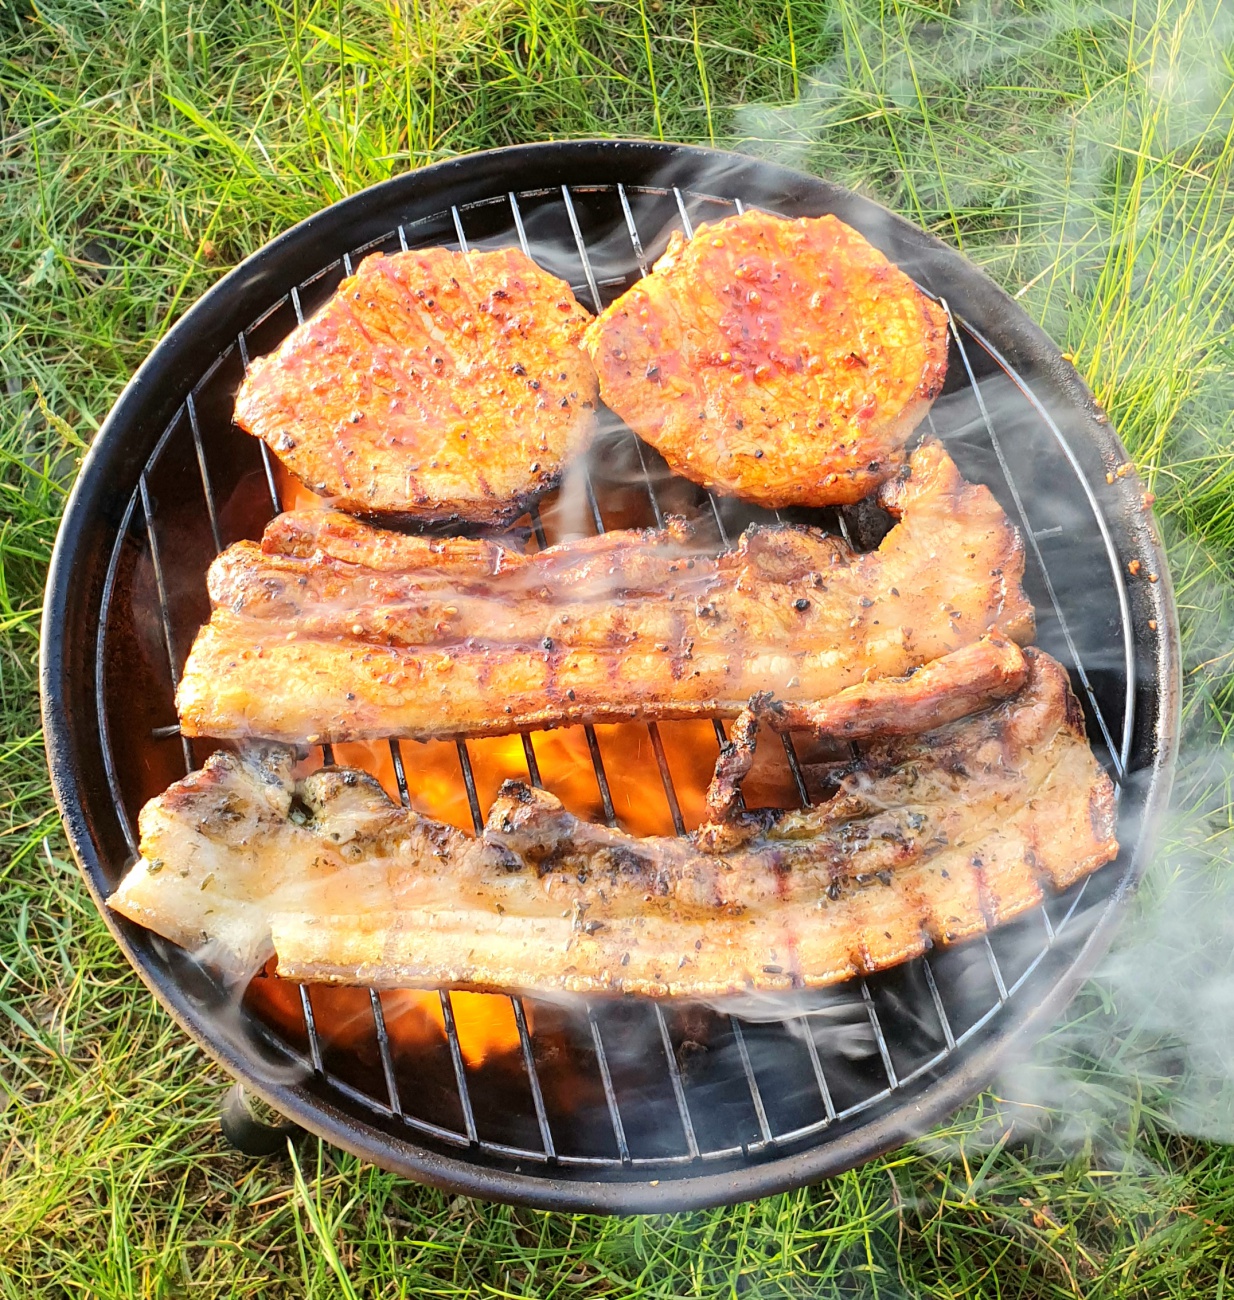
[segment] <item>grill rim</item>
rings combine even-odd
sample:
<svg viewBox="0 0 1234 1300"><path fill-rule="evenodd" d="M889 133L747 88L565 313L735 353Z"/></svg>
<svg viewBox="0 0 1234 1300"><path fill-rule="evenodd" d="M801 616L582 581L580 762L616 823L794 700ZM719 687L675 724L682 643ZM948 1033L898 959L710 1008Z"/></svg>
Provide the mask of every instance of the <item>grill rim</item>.
<svg viewBox="0 0 1234 1300"><path fill-rule="evenodd" d="M105 906L105 861L129 855L109 791L91 789L87 769L102 765L102 744L96 730L92 650L106 569L92 554L96 534L115 536L130 505L133 481L200 377L194 358L222 351L233 339L228 321L255 317L303 277L303 267L335 261L344 241L353 249L387 232L394 207L421 215L477 201L508 187L526 192L529 182L579 187L616 184L680 185L700 194L715 193L718 180L755 202L762 193L779 208L827 206L880 225L889 254L899 244L940 284L962 318L997 316L1002 328L996 347L1013 367L1043 370L1082 420L1082 432L1110 466L1127 461L1127 453L1082 380L1045 334L978 268L912 223L829 182L755 159L692 146L588 140L516 146L467 155L391 179L325 208L265 245L207 291L154 348L119 397L86 456L66 507L49 571L39 656L45 741L55 798L81 873L114 938L155 997L204 1051L261 1097L303 1127L360 1157L445 1189L550 1209L646 1212L703 1207L783 1191L860 1164L935 1124L986 1085L1010 1052L1033 1041L1068 1003L1108 945L1130 894L1143 871L1168 803L1178 742L1181 675L1177 618L1164 556L1134 472L1118 480L1120 514L1107 517L1122 557L1138 557L1161 581L1129 588L1138 681L1157 695L1149 710L1137 705L1138 727L1151 721L1153 764L1135 775L1147 779L1137 841L1122 877L1079 949L1036 1002L996 1016L964 1052L948 1057L944 1075L892 1097L851 1129L787 1155L716 1171L691 1170L659 1180L566 1178L524 1174L454 1156L363 1124L303 1084L273 1084L258 1077L252 1055L221 1035L204 1007Z"/></svg>

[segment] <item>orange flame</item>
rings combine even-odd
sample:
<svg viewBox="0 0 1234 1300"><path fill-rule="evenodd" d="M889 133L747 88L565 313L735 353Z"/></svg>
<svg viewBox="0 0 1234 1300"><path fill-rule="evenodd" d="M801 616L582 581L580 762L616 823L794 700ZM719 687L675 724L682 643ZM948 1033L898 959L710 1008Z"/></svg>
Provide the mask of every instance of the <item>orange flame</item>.
<svg viewBox="0 0 1234 1300"><path fill-rule="evenodd" d="M282 463L272 457L271 462L276 492L283 511L325 509L330 507L330 501L314 493L284 467Z"/></svg>

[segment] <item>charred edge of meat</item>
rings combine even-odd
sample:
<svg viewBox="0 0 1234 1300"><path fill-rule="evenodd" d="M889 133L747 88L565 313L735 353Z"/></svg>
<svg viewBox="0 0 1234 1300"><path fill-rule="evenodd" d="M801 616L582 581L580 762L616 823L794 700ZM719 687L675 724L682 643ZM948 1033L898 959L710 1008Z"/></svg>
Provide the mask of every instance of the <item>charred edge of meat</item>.
<svg viewBox="0 0 1234 1300"><path fill-rule="evenodd" d="M750 701L749 707L738 715L732 726L729 739L718 757L706 798L708 822L719 824L730 822L744 805L740 787L753 765L760 714L772 706L770 692L762 692Z"/></svg>

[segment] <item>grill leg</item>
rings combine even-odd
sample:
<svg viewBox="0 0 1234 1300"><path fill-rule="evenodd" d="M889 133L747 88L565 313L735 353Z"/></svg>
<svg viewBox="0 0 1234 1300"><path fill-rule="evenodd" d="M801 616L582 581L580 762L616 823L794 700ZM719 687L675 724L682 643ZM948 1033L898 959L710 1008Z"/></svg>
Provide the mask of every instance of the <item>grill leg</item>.
<svg viewBox="0 0 1234 1300"><path fill-rule="evenodd" d="M231 1146L244 1154L255 1157L265 1157L285 1151L288 1139L297 1140L304 1135L303 1130L290 1121L284 1119L258 1099L248 1094L240 1083L235 1083L225 1094L220 1106L220 1126L224 1137Z"/></svg>

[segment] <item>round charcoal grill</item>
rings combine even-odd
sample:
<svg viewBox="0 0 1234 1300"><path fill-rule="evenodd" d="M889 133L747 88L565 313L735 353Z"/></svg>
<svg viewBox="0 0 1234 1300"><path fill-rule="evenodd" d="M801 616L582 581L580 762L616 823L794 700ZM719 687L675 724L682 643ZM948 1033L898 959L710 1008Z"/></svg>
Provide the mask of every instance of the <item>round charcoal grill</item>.
<svg viewBox="0 0 1234 1300"><path fill-rule="evenodd" d="M103 910L119 944L175 1020L237 1079L299 1125L382 1166L464 1193L561 1209L650 1211L735 1201L803 1184L851 1167L941 1119L991 1079L1002 1061L1049 1026L1109 942L1122 903L1141 872L1170 788L1178 718L1179 672L1176 618L1162 551L1125 451L1078 376L1020 309L967 261L885 209L824 181L733 155L679 146L628 142L577 142L510 148L437 164L343 200L278 238L223 279L166 335L123 393L86 458L58 539L47 592L42 671L45 731L54 786L74 852L100 906L136 854L136 811L208 755L212 746L179 737L172 692L195 630L208 615L204 571L221 547L259 532L279 504L279 479L261 444L231 426L232 399L250 357L269 352L369 252L432 245L491 247L519 243L596 309L629 287L662 251L669 234L755 205L791 216L837 213L945 304L952 330L948 383L928 422L968 478L988 485L1023 532L1041 645L1069 667L1095 749L1119 788L1119 858L1073 889L990 936L824 992L708 1006L634 999L557 1004L493 997L485 1005L506 1018L502 1050L470 1052L458 995L404 995L255 979L241 1002L184 952ZM609 420L590 459L584 498L594 528L657 522L687 488L622 426ZM678 830L683 826L672 754L653 727L641 755ZM611 820L622 771L596 730L583 728L601 814ZM762 513L690 490L694 507L725 541ZM458 741L454 776L478 827L487 809L472 746ZM416 799L421 747L390 741L390 763L403 799ZM862 541L868 522L859 509L793 515ZM783 760L801 799L812 791L790 740ZM536 734L523 739L529 777L539 780Z"/></svg>

